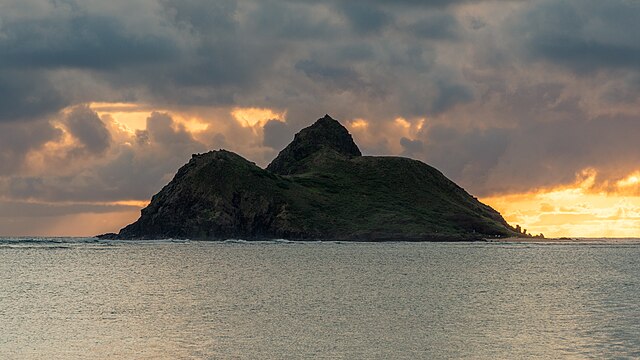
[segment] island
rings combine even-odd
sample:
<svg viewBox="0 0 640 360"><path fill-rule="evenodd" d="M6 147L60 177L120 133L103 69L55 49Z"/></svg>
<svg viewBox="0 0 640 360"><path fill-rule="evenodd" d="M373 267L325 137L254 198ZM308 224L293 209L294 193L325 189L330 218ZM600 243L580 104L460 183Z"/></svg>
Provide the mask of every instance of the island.
<svg viewBox="0 0 640 360"><path fill-rule="evenodd" d="M222 240L229 239L262 240L278 239L319 241L468 241L508 237L520 235L497 211L479 201L434 168L418 160L392 156L363 156L346 128L327 115L296 134L292 142L264 169L232 152L221 150L193 155L190 161L179 169L172 181L153 197L137 221L114 233L98 236L109 239L165 239Z"/></svg>

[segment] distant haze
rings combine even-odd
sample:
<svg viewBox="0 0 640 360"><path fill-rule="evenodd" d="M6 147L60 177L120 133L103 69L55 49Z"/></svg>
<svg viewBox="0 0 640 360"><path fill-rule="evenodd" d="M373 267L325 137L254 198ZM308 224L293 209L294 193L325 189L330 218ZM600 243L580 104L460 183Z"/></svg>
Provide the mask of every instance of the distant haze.
<svg viewBox="0 0 640 360"><path fill-rule="evenodd" d="M620 0L533 0L341 1L123 0L1 0L0 9L0 235L87 235L116 230L137 218L140 209L194 153L225 147L265 167L292 138L293 134L327 113L344 123L365 155L402 155L425 161L504 214L507 220L534 233L559 236L640 236L640 41L640 2Z"/></svg>

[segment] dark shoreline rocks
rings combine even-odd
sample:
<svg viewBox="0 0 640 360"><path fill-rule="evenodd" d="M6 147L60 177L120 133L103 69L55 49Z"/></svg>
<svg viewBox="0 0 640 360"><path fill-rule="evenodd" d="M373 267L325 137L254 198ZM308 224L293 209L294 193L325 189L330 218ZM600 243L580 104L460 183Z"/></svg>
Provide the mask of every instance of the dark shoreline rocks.
<svg viewBox="0 0 640 360"><path fill-rule="evenodd" d="M326 115L311 126L300 131L289 145L264 169L234 153L223 150L194 155L191 160L178 171L173 180L154 196L137 221L114 233L99 235L104 239L165 239L222 240L229 239L262 240L285 239L290 240L365 241L476 241L491 237L507 237L516 234L497 211L481 203L435 169L419 161L406 158L362 156L348 131L337 121Z"/></svg>

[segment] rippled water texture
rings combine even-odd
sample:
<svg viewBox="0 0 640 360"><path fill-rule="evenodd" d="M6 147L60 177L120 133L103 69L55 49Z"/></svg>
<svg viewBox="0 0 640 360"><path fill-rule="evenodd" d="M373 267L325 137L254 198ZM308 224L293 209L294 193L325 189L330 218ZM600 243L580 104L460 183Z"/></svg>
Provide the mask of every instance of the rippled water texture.
<svg viewBox="0 0 640 360"><path fill-rule="evenodd" d="M442 243L363 243L119 242L84 239L0 240L0 359L168 358L343 358L347 359L482 358L581 358L640 357L640 243L632 241L574 244Z"/></svg>

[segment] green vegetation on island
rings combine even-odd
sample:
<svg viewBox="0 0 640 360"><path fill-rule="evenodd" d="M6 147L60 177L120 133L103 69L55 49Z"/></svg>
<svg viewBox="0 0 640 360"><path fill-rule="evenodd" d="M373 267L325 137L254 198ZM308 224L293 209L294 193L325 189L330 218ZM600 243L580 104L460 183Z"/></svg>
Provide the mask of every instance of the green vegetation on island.
<svg viewBox="0 0 640 360"><path fill-rule="evenodd" d="M265 170L234 153L223 150L196 155L178 171L173 180L154 196L137 221L121 230L119 234L107 234L103 237L130 239L181 238L208 240L237 239L255 240L266 239L370 241L452 241L514 236L518 233L492 208L480 202L437 170L419 161L406 158L362 156L348 131L338 122L327 115L296 135L293 140Z"/></svg>

